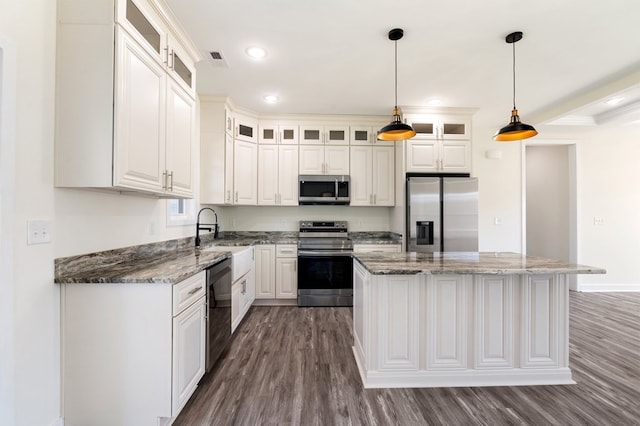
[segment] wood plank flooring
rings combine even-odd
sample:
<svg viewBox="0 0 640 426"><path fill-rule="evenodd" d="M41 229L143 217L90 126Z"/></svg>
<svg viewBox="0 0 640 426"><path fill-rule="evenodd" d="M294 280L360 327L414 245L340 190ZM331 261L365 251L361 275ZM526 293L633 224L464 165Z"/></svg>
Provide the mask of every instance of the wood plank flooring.
<svg viewBox="0 0 640 426"><path fill-rule="evenodd" d="M475 388L401 389L363 389L352 352L351 308L253 307L237 331L227 351L209 374L204 377L198 389L174 424L181 425L517 425L640 425L640 293L572 293L570 299L570 365L577 385Z"/></svg>

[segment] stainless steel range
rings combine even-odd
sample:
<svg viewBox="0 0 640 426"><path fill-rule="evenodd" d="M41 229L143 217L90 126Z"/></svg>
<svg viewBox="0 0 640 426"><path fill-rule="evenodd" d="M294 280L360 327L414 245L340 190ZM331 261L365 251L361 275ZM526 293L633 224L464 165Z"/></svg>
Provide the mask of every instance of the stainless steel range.
<svg viewBox="0 0 640 426"><path fill-rule="evenodd" d="M300 221L299 230L298 257L298 306L353 306L353 262L352 258L353 248L352 241L348 238L347 221Z"/></svg>

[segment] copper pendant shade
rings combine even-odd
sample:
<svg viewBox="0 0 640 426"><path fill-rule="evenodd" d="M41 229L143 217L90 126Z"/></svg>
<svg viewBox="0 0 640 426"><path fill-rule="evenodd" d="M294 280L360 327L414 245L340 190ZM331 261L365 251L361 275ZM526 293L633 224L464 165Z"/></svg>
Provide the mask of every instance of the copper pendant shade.
<svg viewBox="0 0 640 426"><path fill-rule="evenodd" d="M403 37L403 29L397 28L389 31L388 36L390 40L394 41L395 53L395 105L393 111L393 117L391 123L385 126L378 131L377 137L379 140L392 141L398 141L410 139L416 135L416 133L410 125L402 123L399 110L397 104L397 41Z"/></svg>
<svg viewBox="0 0 640 426"><path fill-rule="evenodd" d="M537 135L538 133L533 126L521 122L515 102L515 95L516 91L515 86L515 43L522 39L523 33L519 31L507 35L505 41L513 46L513 107L509 124L502 128L494 135L493 139L502 142L507 142L527 139Z"/></svg>

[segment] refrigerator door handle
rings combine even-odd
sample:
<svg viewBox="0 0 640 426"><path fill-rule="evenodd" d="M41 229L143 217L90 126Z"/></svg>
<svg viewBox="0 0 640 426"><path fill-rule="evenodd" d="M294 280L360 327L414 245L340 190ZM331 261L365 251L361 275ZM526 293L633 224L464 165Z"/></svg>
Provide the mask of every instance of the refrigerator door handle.
<svg viewBox="0 0 640 426"><path fill-rule="evenodd" d="M416 245L434 245L434 221L416 221Z"/></svg>

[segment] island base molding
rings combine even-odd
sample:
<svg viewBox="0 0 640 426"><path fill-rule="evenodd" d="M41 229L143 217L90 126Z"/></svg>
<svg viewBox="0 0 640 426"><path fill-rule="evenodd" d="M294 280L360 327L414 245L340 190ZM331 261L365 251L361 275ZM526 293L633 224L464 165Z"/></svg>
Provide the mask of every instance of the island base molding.
<svg viewBox="0 0 640 426"><path fill-rule="evenodd" d="M569 281L566 274L372 274L358 261L354 265L353 351L365 388L554 385L574 384L569 367Z"/></svg>
<svg viewBox="0 0 640 426"><path fill-rule="evenodd" d="M576 384L569 368L538 369L534 370L520 369L510 369L502 371L491 370L489 371L469 370L438 372L421 371L417 372L405 372L395 371L391 372L371 371L367 372L362 365L362 356L357 354L357 348L353 347L354 355L364 387L368 389L377 388L424 388L447 387L480 387L513 386L558 385L565 385Z"/></svg>

